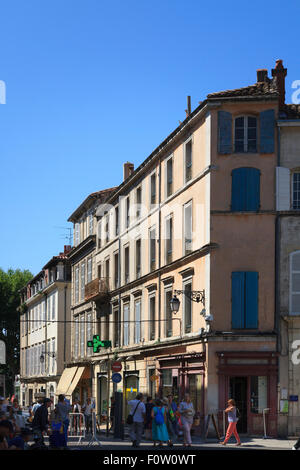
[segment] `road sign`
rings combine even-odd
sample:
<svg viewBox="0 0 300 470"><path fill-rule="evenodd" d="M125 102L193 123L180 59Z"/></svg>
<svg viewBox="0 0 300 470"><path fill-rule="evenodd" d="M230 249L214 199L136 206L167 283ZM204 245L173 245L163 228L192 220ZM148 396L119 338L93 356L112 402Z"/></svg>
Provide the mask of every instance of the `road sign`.
<svg viewBox="0 0 300 470"><path fill-rule="evenodd" d="M115 372L120 372L122 369L122 364L123 363L119 362L115 361L117 362L113 362L111 366L112 371Z"/></svg>
<svg viewBox="0 0 300 470"><path fill-rule="evenodd" d="M118 383L121 382L122 378L121 374L117 373L113 373L115 374L112 374L112 380L114 383Z"/></svg>

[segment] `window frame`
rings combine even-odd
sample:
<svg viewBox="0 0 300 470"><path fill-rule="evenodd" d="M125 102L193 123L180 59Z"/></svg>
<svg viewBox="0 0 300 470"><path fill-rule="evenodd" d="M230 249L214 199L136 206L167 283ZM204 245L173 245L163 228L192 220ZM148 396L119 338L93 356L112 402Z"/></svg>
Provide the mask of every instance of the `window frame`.
<svg viewBox="0 0 300 470"><path fill-rule="evenodd" d="M183 150L184 158L184 184L186 184L190 181L192 180L193 176L193 136L190 136L184 143L184 152ZM187 164L187 146L190 145L191 149L190 155L191 157L190 166L188 167ZM190 168L190 176L187 180L187 168L189 168Z"/></svg>
<svg viewBox="0 0 300 470"><path fill-rule="evenodd" d="M292 178L291 185L291 196L292 206L292 210L300 210L300 174L300 170L292 170L291 173L291 180ZM298 183L299 187L298 191L298 207L295 207L294 188L294 177L297 175L299 175L298 177L299 179Z"/></svg>
<svg viewBox="0 0 300 470"><path fill-rule="evenodd" d="M234 137L233 135L234 149L234 153L258 153L258 116L251 114L241 114L243 115L234 116L234 124L233 129ZM240 118L244 119L243 131L244 129L243 140L243 150L237 150L236 147L236 120ZM252 118L256 119L256 127L255 150L249 150L249 142L248 133L249 127L248 122L248 118ZM242 139L238 139L239 141ZM249 140L253 140L255 139L251 139Z"/></svg>
<svg viewBox="0 0 300 470"><path fill-rule="evenodd" d="M171 197L174 192L174 161L173 154L171 154L165 161L165 198ZM168 165L171 160L172 168L172 178L171 183L169 183L168 178ZM171 185L171 189L169 192L170 184Z"/></svg>
<svg viewBox="0 0 300 470"><path fill-rule="evenodd" d="M193 201L191 198L191 200L184 204L183 207L183 256L185 256L193 252L193 247L192 249L193 244ZM186 210L189 209L190 207L190 236L191 234L190 243L190 250L187 250L187 241L186 234L187 236L186 217Z"/></svg>
<svg viewBox="0 0 300 470"><path fill-rule="evenodd" d="M298 312L293 312L292 309L292 303L293 295L300 295L300 290L298 291L294 291L293 288L293 274L299 274L300 276L300 270L293 269L293 259L295 255L299 255L300 257L300 250L293 251L295 252L290 253L290 271L289 290L289 315L292 316L300 316L300 311Z"/></svg>

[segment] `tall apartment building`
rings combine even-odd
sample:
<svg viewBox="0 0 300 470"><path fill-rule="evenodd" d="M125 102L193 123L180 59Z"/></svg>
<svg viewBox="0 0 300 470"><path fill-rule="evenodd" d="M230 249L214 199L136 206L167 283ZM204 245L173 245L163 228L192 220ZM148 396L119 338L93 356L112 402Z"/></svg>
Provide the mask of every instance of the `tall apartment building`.
<svg viewBox="0 0 300 470"><path fill-rule="evenodd" d="M299 390L300 378L300 355L299 351L300 341L299 331L300 327L300 151L300 106L294 105L285 105L281 111L278 122L280 149L276 171L276 200L277 216L276 233L277 237L276 254L276 261L278 274L277 279L277 306L279 335L278 340L278 347L280 354L280 364L278 385L279 391L279 409L280 413L279 428L279 434L283 436L299 434L300 424Z"/></svg>
<svg viewBox="0 0 300 470"><path fill-rule="evenodd" d="M57 386L66 363L70 361L70 303L71 281L70 263L67 256L71 247L65 245L64 252L52 258L33 279L32 278L21 291L20 322L20 399L23 406L31 405L36 394L42 392L56 403Z"/></svg>
<svg viewBox="0 0 300 470"><path fill-rule="evenodd" d="M98 414L106 414L108 400L112 390L124 391L124 405L137 391L163 396L171 392L179 400L188 390L200 419L199 432L207 414L224 409L228 398L234 397L240 410L239 431L254 434L263 433L263 411L268 409L267 426L269 436L277 434L278 324L275 309L275 228L276 222L275 181L278 147L276 122L283 107L285 98L284 83L286 73L281 60L277 62L270 79L267 70L257 70L257 82L247 87L210 94L193 112L188 105L186 118L151 154L136 170L131 163L124 164L124 180L96 210L97 229L93 244L94 256L91 286L79 287L81 255L75 259L73 250L73 295L82 290L82 298L89 301L97 319L96 332L102 340L111 340L113 347L88 354L85 343L96 330L87 332L79 322L71 343L81 345L86 367L87 392L96 398ZM113 385L110 380L110 363L117 359L123 363L121 383ZM174 310L174 298L180 299L180 307Z"/></svg>

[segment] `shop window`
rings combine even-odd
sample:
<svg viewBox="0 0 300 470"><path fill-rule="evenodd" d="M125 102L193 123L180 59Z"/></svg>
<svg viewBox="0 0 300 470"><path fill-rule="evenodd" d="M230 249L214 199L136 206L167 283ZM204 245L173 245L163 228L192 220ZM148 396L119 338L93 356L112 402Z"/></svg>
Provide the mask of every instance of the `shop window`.
<svg viewBox="0 0 300 470"><path fill-rule="evenodd" d="M251 379L251 392L250 390L251 398L251 413L256 413L254 414L262 413L265 408L267 408L267 376L252 376Z"/></svg>

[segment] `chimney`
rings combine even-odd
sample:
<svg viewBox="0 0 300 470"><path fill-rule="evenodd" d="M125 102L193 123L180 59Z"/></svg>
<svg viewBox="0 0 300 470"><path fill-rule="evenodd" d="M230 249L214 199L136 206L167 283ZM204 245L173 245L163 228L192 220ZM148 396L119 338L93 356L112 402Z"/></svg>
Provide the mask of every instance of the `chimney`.
<svg viewBox="0 0 300 470"><path fill-rule="evenodd" d="M133 173L134 169L134 164L129 162L127 162L123 164L123 179L124 181Z"/></svg>
<svg viewBox="0 0 300 470"><path fill-rule="evenodd" d="M283 67L283 61L281 60L277 60L276 63L275 69L272 69L272 77L276 77L277 87L279 94L279 110L280 110L284 109L285 101L285 78L287 74L287 69Z"/></svg>
<svg viewBox="0 0 300 470"><path fill-rule="evenodd" d="M191 96L187 96L187 109L185 110L186 114L186 118L187 117L191 114Z"/></svg>
<svg viewBox="0 0 300 470"><path fill-rule="evenodd" d="M72 248L71 245L64 245L64 254L66 254L70 251L71 251Z"/></svg>
<svg viewBox="0 0 300 470"><path fill-rule="evenodd" d="M257 83L264 82L266 81L268 74L268 70L266 69L258 69L257 72Z"/></svg>

